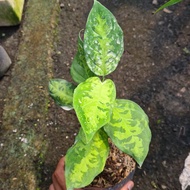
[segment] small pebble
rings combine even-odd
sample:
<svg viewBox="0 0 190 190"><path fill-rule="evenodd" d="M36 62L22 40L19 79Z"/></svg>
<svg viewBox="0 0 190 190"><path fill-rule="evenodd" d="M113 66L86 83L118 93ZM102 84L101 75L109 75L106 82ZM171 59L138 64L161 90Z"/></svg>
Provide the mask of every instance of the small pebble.
<svg viewBox="0 0 190 190"><path fill-rule="evenodd" d="M1 45L0 48L0 78L4 75L9 68L12 63L12 62L9 56L5 50Z"/></svg>
<svg viewBox="0 0 190 190"><path fill-rule="evenodd" d="M64 8L64 3L61 3L60 6L60 8Z"/></svg>
<svg viewBox="0 0 190 190"><path fill-rule="evenodd" d="M167 186L162 184L161 187L163 189L167 189Z"/></svg>
<svg viewBox="0 0 190 190"><path fill-rule="evenodd" d="M153 0L152 3L152 4L157 5L158 5L158 1L157 0Z"/></svg>
<svg viewBox="0 0 190 190"><path fill-rule="evenodd" d="M166 8L163 9L164 12L169 14L173 12L172 11Z"/></svg>
<svg viewBox="0 0 190 190"><path fill-rule="evenodd" d="M13 132L16 133L17 131L17 129L14 129Z"/></svg>
<svg viewBox="0 0 190 190"><path fill-rule="evenodd" d="M163 25L164 23L164 21L160 21L159 20L158 25Z"/></svg>

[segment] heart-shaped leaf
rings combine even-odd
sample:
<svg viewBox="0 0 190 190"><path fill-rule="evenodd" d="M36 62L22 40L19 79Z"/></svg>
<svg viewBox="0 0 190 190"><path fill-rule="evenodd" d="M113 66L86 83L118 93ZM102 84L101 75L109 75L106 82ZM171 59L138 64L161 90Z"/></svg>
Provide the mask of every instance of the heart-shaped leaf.
<svg viewBox="0 0 190 190"><path fill-rule="evenodd" d="M90 143L89 144L85 144L80 138L81 128L79 135L75 144L68 151L65 158L65 171L66 183L67 189L81 188L86 186L90 184L97 175L103 171L107 157L108 157L109 151L108 137L104 131L100 129L94 136Z"/></svg>
<svg viewBox="0 0 190 190"><path fill-rule="evenodd" d="M115 85L114 84L112 80L108 79L103 82L102 83L98 77L91 77L84 82L79 84L75 90L74 92L73 101L73 105L76 112L77 116L84 131L86 139L84 139L84 142L88 143L93 137L97 130L107 123L110 120L111 108L110 106L114 103L116 95Z"/></svg>
<svg viewBox="0 0 190 190"><path fill-rule="evenodd" d="M89 68L86 62L83 46L83 42L81 38L80 39L80 34L79 32L78 43L78 50L76 56L74 58L72 63L70 72L73 80L78 83L84 82L87 78L94 76L96 75L89 69Z"/></svg>
<svg viewBox="0 0 190 190"><path fill-rule="evenodd" d="M89 67L95 74L99 76L103 76L107 75L113 71L114 71L117 66L124 49L123 40L123 33L115 18L111 12L97 1L95 0L94 0L94 4L88 17L84 36L84 48L86 60Z"/></svg>
<svg viewBox="0 0 190 190"><path fill-rule="evenodd" d="M51 96L57 104L63 108L65 110L69 110L73 109L73 96L74 90L76 87L76 86L69 82L63 79L51 79L49 83L49 92Z"/></svg>
<svg viewBox="0 0 190 190"><path fill-rule="evenodd" d="M141 166L144 160L147 155L149 149L149 145L151 138L151 134L148 123L148 118L144 111L135 103L129 100L125 100L121 99L123 100L116 100L115 106L114 107L112 111L112 115L110 121L104 128L109 137L111 138L113 142L119 149L128 154L132 156L137 162L140 166Z"/></svg>

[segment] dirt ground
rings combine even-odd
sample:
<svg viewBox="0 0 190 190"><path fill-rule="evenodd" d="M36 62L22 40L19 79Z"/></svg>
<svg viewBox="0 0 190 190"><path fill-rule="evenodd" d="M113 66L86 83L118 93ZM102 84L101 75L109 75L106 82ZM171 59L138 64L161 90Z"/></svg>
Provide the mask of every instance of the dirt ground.
<svg viewBox="0 0 190 190"><path fill-rule="evenodd" d="M170 8L170 13L162 11L154 15L153 12L163 1L156 6L150 0L146 1L130 0L102 0L101 2L110 9L117 19L124 33L125 45L125 50L120 63L117 69L110 77L116 84L118 98L124 98L133 100L143 108L149 117L152 134L152 139L149 153L142 167L136 169L134 180L135 184L134 190L179 190L181 187L179 181L179 176L183 168L184 161L189 152L190 142L190 2L187 0ZM53 56L55 78L62 78L71 81L69 69L77 47L76 43L79 31L84 28L89 11L92 5L92 1L80 0L80 5L78 0L61 0L60 3L61 10L58 35L55 41L55 52ZM50 104L46 138L50 140L46 157L42 168L40 189L47 190L51 182L51 176L60 157L64 155L73 142L79 127L76 116L73 111L66 112L54 104L50 98ZM16 53L21 33L21 28L17 27L11 27L7 28L0 28L0 43L7 51L14 61ZM2 123L2 113L11 74L11 68L0 81L0 126Z"/></svg>

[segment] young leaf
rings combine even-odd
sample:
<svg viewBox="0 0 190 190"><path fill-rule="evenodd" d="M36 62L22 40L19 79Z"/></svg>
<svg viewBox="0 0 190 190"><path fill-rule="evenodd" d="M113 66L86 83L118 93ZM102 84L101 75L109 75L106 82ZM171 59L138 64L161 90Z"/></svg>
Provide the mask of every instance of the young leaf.
<svg viewBox="0 0 190 190"><path fill-rule="evenodd" d="M85 55L84 56L83 42L81 38L80 39L80 34L79 32L78 41L78 50L76 56L74 58L72 63L70 72L73 80L78 83L84 82L87 78L94 76L96 75L89 69L89 68L86 62Z"/></svg>
<svg viewBox="0 0 190 190"><path fill-rule="evenodd" d="M94 4L88 17L84 36L84 48L86 60L89 67L96 75L100 76L104 76L114 71L117 66L124 49L123 40L123 33L115 18L110 11L103 6L98 1L94 0Z"/></svg>
<svg viewBox="0 0 190 190"><path fill-rule="evenodd" d="M108 138L106 134L103 130L100 129L94 136L92 140L89 144L84 144L80 137L77 137L77 141L75 145L69 149L66 155L65 160L65 171L66 183L67 189L81 188L86 186L90 184L97 175L102 172L105 165L105 163L109 153L109 149Z"/></svg>
<svg viewBox="0 0 190 190"><path fill-rule="evenodd" d="M74 90L76 87L71 83L63 79L51 79L49 83L49 92L51 96L58 105L62 107L62 108L66 110L70 110L73 109L73 96Z"/></svg>
<svg viewBox="0 0 190 190"><path fill-rule="evenodd" d="M156 13L163 9L173 5L182 1L183 0L171 0L169 1L156 10L155 13Z"/></svg>
<svg viewBox="0 0 190 190"><path fill-rule="evenodd" d="M148 124L148 118L144 111L135 103L129 100L116 100L115 106L112 111L112 115L110 121L107 125L105 125L104 129L113 142L119 149L128 154L132 156L137 162L140 166L141 166L144 160L147 155L151 138L151 133Z"/></svg>
<svg viewBox="0 0 190 190"><path fill-rule="evenodd" d="M102 83L98 77L91 77L84 82L79 84L75 90L74 92L73 101L73 105L76 112L77 116L84 131L85 135L85 137L84 142L88 143L93 137L97 130L107 123L110 119L110 115L111 111L110 105L115 101L116 93L115 86L113 82L109 79L103 82Z"/></svg>

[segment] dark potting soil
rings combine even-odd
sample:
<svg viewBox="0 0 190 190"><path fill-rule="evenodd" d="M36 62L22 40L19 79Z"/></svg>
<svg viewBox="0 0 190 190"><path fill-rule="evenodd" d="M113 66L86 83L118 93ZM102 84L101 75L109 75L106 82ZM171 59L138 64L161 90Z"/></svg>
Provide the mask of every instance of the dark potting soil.
<svg viewBox="0 0 190 190"><path fill-rule="evenodd" d="M90 186L93 187L98 187L105 188L112 187L119 183L123 180L129 176L129 174L135 170L136 164L134 160L132 158L121 151L109 140L110 148L110 153L106 162L105 168L104 169L102 173L97 176L91 184Z"/></svg>

